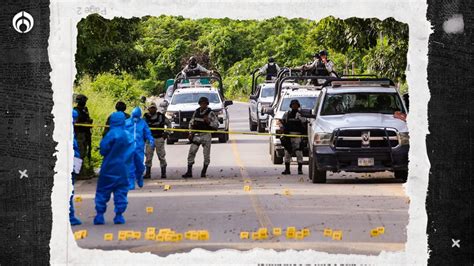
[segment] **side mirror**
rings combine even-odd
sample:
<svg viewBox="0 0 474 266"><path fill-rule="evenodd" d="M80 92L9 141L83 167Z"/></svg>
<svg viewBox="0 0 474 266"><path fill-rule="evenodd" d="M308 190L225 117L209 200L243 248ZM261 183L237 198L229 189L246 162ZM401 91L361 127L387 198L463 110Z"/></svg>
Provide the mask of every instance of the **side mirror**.
<svg viewBox="0 0 474 266"><path fill-rule="evenodd" d="M233 105L233 101L231 100L228 100L224 101L224 107L226 107L232 105Z"/></svg>
<svg viewBox="0 0 474 266"><path fill-rule="evenodd" d="M263 107L262 113L263 112L265 114L267 114L271 116L274 116L274 109L271 107Z"/></svg>
<svg viewBox="0 0 474 266"><path fill-rule="evenodd" d="M251 100L257 100L258 97L255 95L250 95L249 98Z"/></svg>
<svg viewBox="0 0 474 266"><path fill-rule="evenodd" d="M309 118L316 118L316 116L317 115L313 114L312 109L302 109L299 111L302 117Z"/></svg>
<svg viewBox="0 0 474 266"><path fill-rule="evenodd" d="M163 101L158 105L162 108L164 108L168 107L169 104L168 101L165 100Z"/></svg>
<svg viewBox="0 0 474 266"><path fill-rule="evenodd" d="M166 93L161 93L157 96L160 98L164 98L165 94Z"/></svg>

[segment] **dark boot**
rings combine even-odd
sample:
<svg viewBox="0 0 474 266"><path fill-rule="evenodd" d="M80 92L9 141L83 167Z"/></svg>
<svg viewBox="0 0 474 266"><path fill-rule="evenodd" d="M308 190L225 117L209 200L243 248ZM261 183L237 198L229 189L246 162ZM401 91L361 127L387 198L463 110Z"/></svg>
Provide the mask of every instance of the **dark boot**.
<svg viewBox="0 0 474 266"><path fill-rule="evenodd" d="M184 178L192 178L192 165L188 165L187 172L183 175L181 176Z"/></svg>
<svg viewBox="0 0 474 266"><path fill-rule="evenodd" d="M161 168L161 177L162 179L166 179L167 175L166 177L166 166L162 167Z"/></svg>
<svg viewBox="0 0 474 266"><path fill-rule="evenodd" d="M285 171L282 172L283 175L289 175L291 174L290 169L290 163L285 163Z"/></svg>
<svg viewBox="0 0 474 266"><path fill-rule="evenodd" d="M142 177L145 179L150 179L151 177L151 167L147 166L146 167L146 172L144 176Z"/></svg>
<svg viewBox="0 0 474 266"><path fill-rule="evenodd" d="M303 166L302 163L298 163L298 174L301 175L303 174L302 167Z"/></svg>
<svg viewBox="0 0 474 266"><path fill-rule="evenodd" d="M201 178L205 178L206 177L206 173L207 171L208 165L203 165L203 168L201 172Z"/></svg>

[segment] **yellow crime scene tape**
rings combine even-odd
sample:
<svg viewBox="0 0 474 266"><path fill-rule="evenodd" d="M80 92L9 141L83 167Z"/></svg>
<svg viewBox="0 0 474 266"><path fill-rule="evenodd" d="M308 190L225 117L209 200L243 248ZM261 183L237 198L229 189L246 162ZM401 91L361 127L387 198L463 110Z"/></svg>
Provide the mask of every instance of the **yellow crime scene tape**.
<svg viewBox="0 0 474 266"><path fill-rule="evenodd" d="M266 136L276 136L295 137L304 138L308 136L306 135L286 134L268 133L264 133L237 131L229 131L207 130L201 130L189 129L169 128L150 128L150 130L160 130L165 131L182 132L186 132L191 133L189 132L200 133L215 133L224 134L245 135ZM88 127L92 128L97 127L109 127L108 125L104 125L84 124L77 123L73 126Z"/></svg>

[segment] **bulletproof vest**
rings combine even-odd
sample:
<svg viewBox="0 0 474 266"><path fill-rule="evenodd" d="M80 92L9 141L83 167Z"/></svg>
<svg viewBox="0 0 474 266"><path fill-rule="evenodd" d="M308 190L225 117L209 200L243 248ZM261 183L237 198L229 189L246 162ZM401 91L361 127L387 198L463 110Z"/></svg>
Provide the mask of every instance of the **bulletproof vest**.
<svg viewBox="0 0 474 266"><path fill-rule="evenodd" d="M76 121L77 124L90 123L90 118L89 114L88 109L87 107L82 107L77 106L73 108L79 113L77 120ZM90 135L90 127L76 126L74 128L75 133L89 133Z"/></svg>
<svg viewBox="0 0 474 266"><path fill-rule="evenodd" d="M146 112L144 116L147 123L150 128L164 128L165 126L165 118L163 114L158 112L154 115L153 116ZM155 138L159 138L163 137L163 130L151 130L152 136Z"/></svg>
<svg viewBox="0 0 474 266"><path fill-rule="evenodd" d="M288 115L286 116L286 120L284 125L285 129L285 133L293 132L297 132L303 134L305 130L305 129L301 120L297 115L300 112L296 111L288 111Z"/></svg>
<svg viewBox="0 0 474 266"><path fill-rule="evenodd" d="M201 73L200 72L199 68L197 66L194 68L192 68L188 66L189 68L190 69L186 70L186 75L191 77L192 76L200 76Z"/></svg>
<svg viewBox="0 0 474 266"><path fill-rule="evenodd" d="M320 76L329 76L329 72L328 72L324 63L320 60L319 60L316 66L315 73L315 75ZM329 63L329 60L328 61Z"/></svg>
<svg viewBox="0 0 474 266"><path fill-rule="evenodd" d="M192 129L201 130L215 130L212 127L204 122L204 117L209 115L211 111L211 109L209 108L202 114L201 115L200 108L197 108L194 114L194 122L192 126Z"/></svg>
<svg viewBox="0 0 474 266"><path fill-rule="evenodd" d="M267 64L267 76L277 76L277 69L276 64Z"/></svg>

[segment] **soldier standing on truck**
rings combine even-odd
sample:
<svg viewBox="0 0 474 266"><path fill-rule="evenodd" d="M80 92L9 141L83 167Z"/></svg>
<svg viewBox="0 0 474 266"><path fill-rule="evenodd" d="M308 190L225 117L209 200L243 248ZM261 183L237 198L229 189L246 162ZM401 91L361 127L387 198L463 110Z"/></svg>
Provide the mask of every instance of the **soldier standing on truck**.
<svg viewBox="0 0 474 266"><path fill-rule="evenodd" d="M274 59L275 58L271 57L268 59L268 63L261 67L259 71L261 74L265 74L266 76L266 80L271 80L274 76L275 78L280 70L280 67L276 64Z"/></svg>
<svg viewBox="0 0 474 266"><path fill-rule="evenodd" d="M198 65L196 58L192 56L188 61L188 65L181 71L181 74L185 77L199 76L202 74L200 73L205 73L209 75L212 72L199 64Z"/></svg>
<svg viewBox="0 0 474 266"><path fill-rule="evenodd" d="M159 159L160 163L161 171L161 178L164 179L166 178L166 169L167 165L166 158L165 144L168 133L163 130L151 129L154 128L164 128L166 125L169 129L171 126L171 122L167 119L163 113L157 111L157 106L153 101L148 108L148 113L144 113L144 118L149 127L150 127L152 136L153 136L157 155ZM147 140L146 147L146 157L145 161L146 171L144 178L147 179L151 178L151 169L155 150Z"/></svg>
<svg viewBox="0 0 474 266"><path fill-rule="evenodd" d="M318 53L314 53L314 60L311 64L303 66L303 70L311 71L312 74L316 76L330 76L337 77L337 72L336 74L334 63L330 60L327 58L328 54L326 50L323 50Z"/></svg>
<svg viewBox="0 0 474 266"><path fill-rule="evenodd" d="M305 134L305 129L304 124L307 120L299 113L300 104L298 100L294 99L290 103L290 109L283 116L282 120L283 130L284 134L297 135L301 135ZM298 166L298 173L299 175L303 174L302 168L303 158L303 153L301 147L302 137L289 137L283 136L281 140L282 145L285 149L284 163L285 161L285 171L282 172L283 175L291 175L290 166L293 150L295 153L297 158Z"/></svg>
<svg viewBox="0 0 474 266"><path fill-rule="evenodd" d="M210 163L210 153L211 149L212 133L194 132L189 134L189 139L191 143L188 155L188 163L187 172L181 177L186 178L192 178L192 168L195 161L195 157L200 145L204 146L203 147L204 159L204 163L203 168L201 172L201 177L206 177L206 172L208 167ZM200 106L198 109L196 109L190 121L189 126L190 129L199 130L207 130L212 131L216 130L219 126L219 122L215 113L208 107L209 101L207 97L201 97L198 102Z"/></svg>

